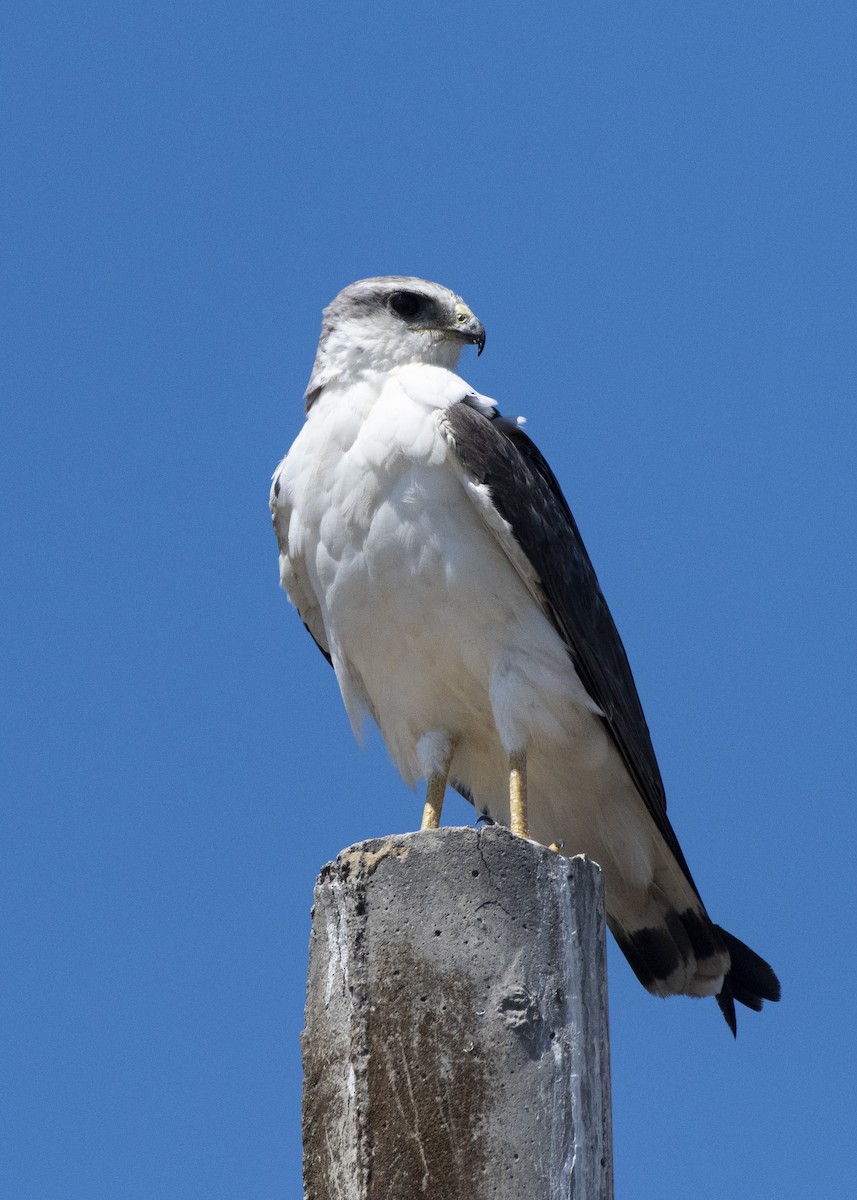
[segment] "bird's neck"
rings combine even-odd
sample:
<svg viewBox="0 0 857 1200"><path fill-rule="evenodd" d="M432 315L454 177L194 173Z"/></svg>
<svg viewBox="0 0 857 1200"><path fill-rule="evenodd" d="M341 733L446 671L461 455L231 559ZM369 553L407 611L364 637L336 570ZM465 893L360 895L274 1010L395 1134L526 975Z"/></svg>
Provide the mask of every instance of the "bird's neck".
<svg viewBox="0 0 857 1200"><path fill-rule="evenodd" d="M329 332L320 342L306 393L307 411L322 389L332 384L345 387L385 374L401 366L423 363L455 370L462 346L452 339L428 334L404 343L401 338L374 338L369 342L345 324Z"/></svg>

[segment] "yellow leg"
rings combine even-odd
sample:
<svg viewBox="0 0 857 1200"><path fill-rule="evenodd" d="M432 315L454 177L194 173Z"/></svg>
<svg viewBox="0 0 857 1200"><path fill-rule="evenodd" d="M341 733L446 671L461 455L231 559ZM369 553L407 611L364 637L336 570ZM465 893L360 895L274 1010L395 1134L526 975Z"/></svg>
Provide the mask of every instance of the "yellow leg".
<svg viewBox="0 0 857 1200"><path fill-rule="evenodd" d="M441 813L449 771L453 754L454 747L451 742L441 770L428 777L426 799L420 830L435 829L439 827Z"/></svg>
<svg viewBox="0 0 857 1200"><path fill-rule="evenodd" d="M510 828L512 833L525 839L528 835L527 804L526 755L525 749L511 753L509 760L510 816Z"/></svg>
<svg viewBox="0 0 857 1200"><path fill-rule="evenodd" d="M434 775L428 781L426 799L420 830L437 829L440 823L440 818L445 792L446 778L439 775Z"/></svg>

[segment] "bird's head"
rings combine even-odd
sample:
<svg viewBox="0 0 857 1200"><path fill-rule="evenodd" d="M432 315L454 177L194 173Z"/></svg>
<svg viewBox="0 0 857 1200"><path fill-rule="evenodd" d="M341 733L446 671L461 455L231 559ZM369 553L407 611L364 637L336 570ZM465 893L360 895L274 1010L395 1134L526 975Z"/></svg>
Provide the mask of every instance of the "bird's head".
<svg viewBox="0 0 857 1200"><path fill-rule="evenodd" d="M459 296L439 284L412 277L389 276L362 280L345 287L324 311L321 336L311 377L306 393L307 410L327 384L367 371L385 371L407 363L424 362L455 369L463 344L475 344L481 354L485 341L485 328Z"/></svg>

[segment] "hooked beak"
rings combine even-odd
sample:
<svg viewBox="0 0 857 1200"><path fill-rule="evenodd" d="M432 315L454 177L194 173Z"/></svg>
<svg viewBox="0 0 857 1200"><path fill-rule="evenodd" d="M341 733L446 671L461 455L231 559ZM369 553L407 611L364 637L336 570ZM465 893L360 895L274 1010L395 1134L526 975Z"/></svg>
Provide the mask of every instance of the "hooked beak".
<svg viewBox="0 0 857 1200"><path fill-rule="evenodd" d="M455 311L455 323L451 331L455 337L468 344L473 344L477 346L479 356L484 348L486 337L484 326L465 304L457 304Z"/></svg>

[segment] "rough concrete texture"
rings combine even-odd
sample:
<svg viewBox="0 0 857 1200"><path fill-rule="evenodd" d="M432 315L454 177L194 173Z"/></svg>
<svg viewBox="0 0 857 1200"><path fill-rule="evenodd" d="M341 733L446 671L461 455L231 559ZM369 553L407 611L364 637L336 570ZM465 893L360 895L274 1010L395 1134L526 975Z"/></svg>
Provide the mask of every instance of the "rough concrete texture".
<svg viewBox="0 0 857 1200"><path fill-rule="evenodd" d="M609 1200L613 1196L609 1056L603 895L599 867L584 858L568 859L496 827L440 829L370 841L351 847L323 869L316 886L304 1036L304 1174L307 1200L585 1200Z"/></svg>

